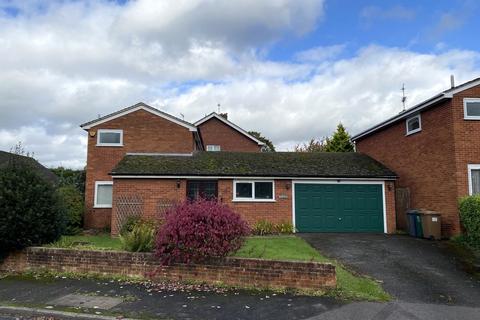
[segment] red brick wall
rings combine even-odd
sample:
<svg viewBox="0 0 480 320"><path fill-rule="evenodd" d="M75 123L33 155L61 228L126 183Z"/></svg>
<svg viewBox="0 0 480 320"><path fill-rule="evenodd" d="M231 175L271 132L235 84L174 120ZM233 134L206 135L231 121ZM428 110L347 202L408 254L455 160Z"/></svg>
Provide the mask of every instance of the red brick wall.
<svg viewBox="0 0 480 320"><path fill-rule="evenodd" d="M143 205L142 209L143 213L142 218L151 219L160 217L166 208L165 205L183 201L186 199L186 179L178 180L180 183L178 187L177 183L177 179L115 179L113 190L113 213L111 227L111 231L112 235L117 235L122 224L120 216L119 200L123 197L128 196L128 197L137 196L142 199Z"/></svg>
<svg viewBox="0 0 480 320"><path fill-rule="evenodd" d="M233 258L213 260L203 264L176 264L169 266L161 266L158 259L152 253L136 253L112 251L100 251L63 249L32 247L12 255L0 264L0 271L9 271L13 270L17 272L34 271L43 271L83 273L107 275L118 275L151 278L155 280L186 281L204 282L215 284L222 284L242 287L288 289L318 290L336 287L336 267L328 263L285 261Z"/></svg>
<svg viewBox="0 0 480 320"><path fill-rule="evenodd" d="M261 151L261 147L255 142L236 130L215 118L212 118L198 126L199 127L205 149L207 145L221 145L221 151L255 152Z"/></svg>
<svg viewBox="0 0 480 320"><path fill-rule="evenodd" d="M395 182L393 181L385 181L385 201L386 213L387 229L387 233L394 233L396 230L396 217L395 194Z"/></svg>
<svg viewBox="0 0 480 320"><path fill-rule="evenodd" d="M403 120L387 128L359 140L356 145L358 151L369 155L393 170L398 174L397 187L406 187L410 188L411 208L424 208L437 211L442 214L442 227L445 235L451 235L460 232L457 206L456 177L456 169L454 156L456 151L453 137L454 127L451 104L447 102L421 113L422 131L406 137L406 126Z"/></svg>
<svg viewBox="0 0 480 320"><path fill-rule="evenodd" d="M143 217L148 218L153 218L161 216L165 208L158 208L159 203L164 204L173 203L185 200L186 196L186 179L179 179L180 187L177 187L177 179L114 179L113 193L114 203L112 221L112 235L117 235L122 223L120 216L119 199L126 196L131 197L137 196L142 199L142 207ZM222 179L218 181L218 195L219 201L226 204L239 214L251 225L260 220L265 219L274 223L288 222L292 224L292 191L291 180L275 180L275 202L233 202L233 179ZM395 193L394 182L386 181L385 187L387 226L387 232L392 234L395 230Z"/></svg>
<svg viewBox="0 0 480 320"><path fill-rule="evenodd" d="M111 216L112 209L106 209L94 208L94 203L95 181L109 181L113 179L108 174L123 156L128 152L144 152L151 153L155 152L186 153L191 153L194 149L194 143L193 134L189 129L157 116L143 110L139 110L126 115L101 124L90 129L89 132L95 132L99 129L123 129L123 147L96 147L97 135L93 136L88 135L85 199L86 208L85 217L85 228L102 228L110 226Z"/></svg>
<svg viewBox="0 0 480 320"><path fill-rule="evenodd" d="M265 219L274 223L287 222L292 223L292 195L291 180L275 180L275 202L233 202L233 180L219 180L218 187L218 196L220 201L227 204L240 214L251 225L260 220ZM280 197L282 196L286 196L286 198ZM287 185L289 186L287 190Z"/></svg>
<svg viewBox="0 0 480 320"><path fill-rule="evenodd" d="M457 195L459 198L469 194L468 183L468 164L480 164L480 120L464 120L464 111L463 98L480 98L480 85L455 95L452 100L454 124L455 150L457 189Z"/></svg>

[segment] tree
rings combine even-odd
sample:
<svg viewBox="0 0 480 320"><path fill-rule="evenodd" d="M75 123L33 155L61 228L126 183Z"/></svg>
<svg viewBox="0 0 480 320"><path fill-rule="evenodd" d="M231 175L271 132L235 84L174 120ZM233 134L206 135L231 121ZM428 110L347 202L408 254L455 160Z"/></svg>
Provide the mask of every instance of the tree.
<svg viewBox="0 0 480 320"><path fill-rule="evenodd" d="M49 169L59 178L59 187L74 186L83 196L85 191L85 184L86 174L85 170L77 170L61 167Z"/></svg>
<svg viewBox="0 0 480 320"><path fill-rule="evenodd" d="M324 150L326 152L354 152L354 145L351 143L350 136L343 125L339 123L336 130L331 138L326 139Z"/></svg>
<svg viewBox="0 0 480 320"><path fill-rule="evenodd" d="M307 143L299 144L294 147L294 151L297 152L321 152L325 151L325 143L322 141L313 138Z"/></svg>
<svg viewBox="0 0 480 320"><path fill-rule="evenodd" d="M20 249L24 247L44 244L58 239L64 229L65 211L60 199L52 184L42 177L32 166L32 162L27 160L31 158L17 156L24 154L23 150L17 149L18 155L13 155L8 163L0 168L0 255L15 249Z"/></svg>
<svg viewBox="0 0 480 320"><path fill-rule="evenodd" d="M263 151L268 152L276 152L275 147L272 142L272 141L267 138L263 136L262 136L260 132L253 131L249 131L248 133L265 144L263 148Z"/></svg>

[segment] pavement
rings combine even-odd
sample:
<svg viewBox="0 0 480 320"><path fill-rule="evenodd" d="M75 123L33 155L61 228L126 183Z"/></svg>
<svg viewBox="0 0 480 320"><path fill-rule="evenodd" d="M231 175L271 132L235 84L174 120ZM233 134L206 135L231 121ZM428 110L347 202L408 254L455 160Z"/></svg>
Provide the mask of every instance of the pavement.
<svg viewBox="0 0 480 320"><path fill-rule="evenodd" d="M353 271L370 276L383 282L383 288L400 302L434 304L454 306L480 307L480 280L465 272L461 263L457 257L449 251L443 241L434 241L409 237L404 235L366 234L327 234L300 234L301 237L326 256L337 260Z"/></svg>

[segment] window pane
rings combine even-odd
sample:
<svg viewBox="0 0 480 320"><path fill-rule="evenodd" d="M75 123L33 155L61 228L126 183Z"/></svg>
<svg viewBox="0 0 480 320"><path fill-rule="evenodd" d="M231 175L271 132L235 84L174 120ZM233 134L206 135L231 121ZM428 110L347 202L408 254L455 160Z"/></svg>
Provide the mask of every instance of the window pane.
<svg viewBox="0 0 480 320"><path fill-rule="evenodd" d="M236 197L239 198L252 198L252 184L250 183L236 183Z"/></svg>
<svg viewBox="0 0 480 320"><path fill-rule="evenodd" d="M112 185L98 185L97 188L97 205L112 205Z"/></svg>
<svg viewBox="0 0 480 320"><path fill-rule="evenodd" d="M258 199L273 199L273 183L271 182L255 182L255 198Z"/></svg>
<svg viewBox="0 0 480 320"><path fill-rule="evenodd" d="M100 132L100 143L119 144L120 144L120 137L122 135L118 132Z"/></svg>
<svg viewBox="0 0 480 320"><path fill-rule="evenodd" d="M466 103L467 109L467 116L478 117L480 117L480 102L468 102Z"/></svg>
<svg viewBox="0 0 480 320"><path fill-rule="evenodd" d="M208 199L209 200L217 198L217 181L187 181L187 195L189 199L194 200L200 198Z"/></svg>
<svg viewBox="0 0 480 320"><path fill-rule="evenodd" d="M419 123L419 119L417 118L415 118L408 121L408 130L409 132L414 130L419 129L420 125Z"/></svg>
<svg viewBox="0 0 480 320"><path fill-rule="evenodd" d="M220 145L207 145L207 151L221 151L221 149Z"/></svg>
<svg viewBox="0 0 480 320"><path fill-rule="evenodd" d="M478 169L474 169L476 170L471 170L471 174L472 190L472 194L480 194L480 170Z"/></svg>

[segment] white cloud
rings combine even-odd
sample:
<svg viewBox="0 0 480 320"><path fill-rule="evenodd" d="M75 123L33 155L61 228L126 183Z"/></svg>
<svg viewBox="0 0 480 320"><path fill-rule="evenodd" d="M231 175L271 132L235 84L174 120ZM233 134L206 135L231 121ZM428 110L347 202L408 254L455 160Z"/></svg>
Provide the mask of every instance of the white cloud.
<svg viewBox="0 0 480 320"><path fill-rule="evenodd" d="M314 28L323 15L323 1L309 0L222 1L218 0L192 1L156 1L140 0L119 7L112 1L67 2L63 1L10 1L11 5L21 7L17 18L0 14L0 128L0 149L7 150L20 140L43 164L83 167L86 157L85 134L77 125L100 115L104 115L139 101L151 102L174 115L185 114L187 120L193 121L216 109L217 103L221 103L223 111L228 111L231 119L246 129L261 131L283 149L292 148L295 143L329 134L340 120L354 133L401 110L401 84L405 82L410 102L418 101L448 87L450 73L456 74L458 82L478 76L479 53L456 50L425 54L394 48L368 46L348 58L338 59L344 45L314 48L298 53L294 62L269 61L266 54L269 44L286 35L303 35Z"/></svg>

